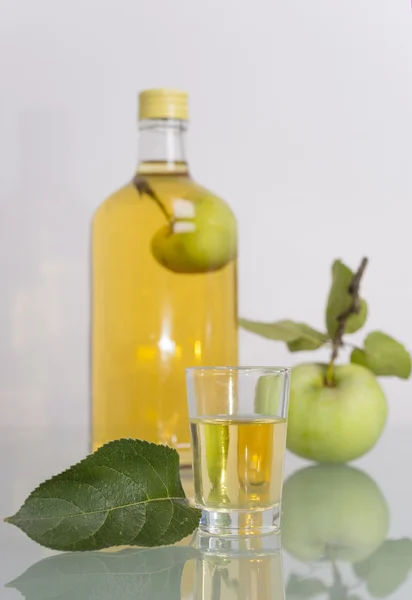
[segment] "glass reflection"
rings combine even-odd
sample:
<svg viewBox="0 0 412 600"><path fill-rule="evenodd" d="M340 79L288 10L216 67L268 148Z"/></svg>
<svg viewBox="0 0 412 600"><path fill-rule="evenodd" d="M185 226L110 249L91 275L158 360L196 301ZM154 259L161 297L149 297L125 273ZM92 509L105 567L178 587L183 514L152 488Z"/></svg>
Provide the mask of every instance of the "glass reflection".
<svg viewBox="0 0 412 600"><path fill-rule="evenodd" d="M231 538L221 538L198 532L194 543L200 554L196 562L195 580L193 600L284 600L285 596L282 571L282 561L280 547L280 537L276 534L262 536Z"/></svg>

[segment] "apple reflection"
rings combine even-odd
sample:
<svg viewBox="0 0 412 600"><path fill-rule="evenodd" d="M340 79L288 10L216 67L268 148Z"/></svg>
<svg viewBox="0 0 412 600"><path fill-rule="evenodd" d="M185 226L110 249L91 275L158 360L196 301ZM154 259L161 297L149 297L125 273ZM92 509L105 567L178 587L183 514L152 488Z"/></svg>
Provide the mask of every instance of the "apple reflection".
<svg viewBox="0 0 412 600"><path fill-rule="evenodd" d="M347 466L318 465L304 468L290 476L283 485L282 544L287 553L303 564L301 572L296 566L287 574L286 595L288 599L321 597L343 600L363 598L386 598L405 583L412 568L412 541L408 539L387 540L389 525L389 509L385 498L376 483L361 470Z"/></svg>
<svg viewBox="0 0 412 600"><path fill-rule="evenodd" d="M291 555L300 560L307 561L332 558L353 562L364 560L385 541L389 525L389 511L385 498L376 483L367 475L356 468L345 466L318 465L305 468L291 475L284 484L283 496L282 535L283 546Z"/></svg>

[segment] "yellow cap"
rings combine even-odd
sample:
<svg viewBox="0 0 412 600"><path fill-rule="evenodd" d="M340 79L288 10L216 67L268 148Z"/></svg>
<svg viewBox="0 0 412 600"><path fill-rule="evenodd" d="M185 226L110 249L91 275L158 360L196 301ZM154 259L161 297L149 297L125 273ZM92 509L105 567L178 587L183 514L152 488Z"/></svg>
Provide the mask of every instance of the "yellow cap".
<svg viewBox="0 0 412 600"><path fill-rule="evenodd" d="M181 90L167 89L159 89L147 90L140 93L139 98L139 120L150 119L175 119L188 120L188 94Z"/></svg>

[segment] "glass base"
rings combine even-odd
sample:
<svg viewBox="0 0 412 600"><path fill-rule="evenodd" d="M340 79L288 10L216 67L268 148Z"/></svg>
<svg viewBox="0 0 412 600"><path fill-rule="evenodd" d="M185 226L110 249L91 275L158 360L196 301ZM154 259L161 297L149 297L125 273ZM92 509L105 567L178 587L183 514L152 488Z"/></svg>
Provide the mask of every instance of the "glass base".
<svg viewBox="0 0 412 600"><path fill-rule="evenodd" d="M260 510L223 510L215 511L202 508L202 515L199 526L200 530L212 535L223 536L241 536L262 535L280 531L280 510L279 506L275 506L268 509Z"/></svg>
<svg viewBox="0 0 412 600"><path fill-rule="evenodd" d="M192 543L198 550L207 555L214 555L227 557L234 556L238 559L243 556L252 557L266 556L275 552L280 552L281 546L281 540L279 531L261 535L239 536L218 536L207 533L198 529Z"/></svg>

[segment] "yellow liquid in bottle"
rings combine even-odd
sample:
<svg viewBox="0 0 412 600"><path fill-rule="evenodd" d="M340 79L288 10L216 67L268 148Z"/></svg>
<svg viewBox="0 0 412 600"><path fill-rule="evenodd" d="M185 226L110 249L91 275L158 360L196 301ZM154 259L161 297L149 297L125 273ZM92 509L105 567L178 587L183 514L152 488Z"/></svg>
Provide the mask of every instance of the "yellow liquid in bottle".
<svg viewBox="0 0 412 600"><path fill-rule="evenodd" d="M213 272L190 274L174 273L158 263L150 250L153 234L166 224L165 216L149 195L139 195L134 183L130 183L108 198L97 210L92 225L92 431L94 449L111 440L126 436L174 446L179 452L183 466L191 464L190 437L185 386L185 367L209 365L237 365L236 261L232 261L221 269ZM184 164L176 163L173 170L164 163L148 163L138 170L163 202L169 212L173 213L175 201L183 198L192 202L196 211L196 200L207 192L190 179Z"/></svg>

